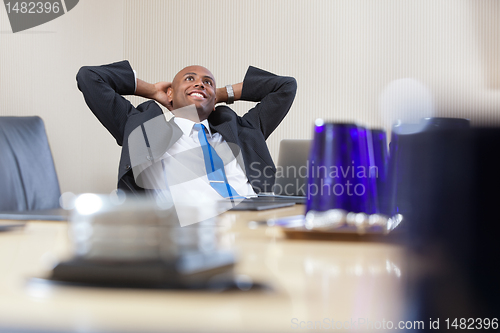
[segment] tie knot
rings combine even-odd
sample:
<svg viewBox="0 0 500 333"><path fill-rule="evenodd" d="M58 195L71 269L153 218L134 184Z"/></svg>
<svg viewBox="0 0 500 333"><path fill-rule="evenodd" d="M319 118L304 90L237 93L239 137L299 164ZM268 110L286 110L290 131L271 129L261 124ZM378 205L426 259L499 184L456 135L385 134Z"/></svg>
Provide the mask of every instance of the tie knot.
<svg viewBox="0 0 500 333"><path fill-rule="evenodd" d="M195 124L193 127L194 129L198 131L202 130L205 131L205 126L202 124Z"/></svg>

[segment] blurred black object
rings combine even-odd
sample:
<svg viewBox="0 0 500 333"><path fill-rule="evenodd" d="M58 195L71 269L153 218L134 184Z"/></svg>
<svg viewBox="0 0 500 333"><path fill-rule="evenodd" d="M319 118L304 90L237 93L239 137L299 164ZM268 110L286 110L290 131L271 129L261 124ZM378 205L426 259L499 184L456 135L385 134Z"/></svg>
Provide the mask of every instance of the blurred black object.
<svg viewBox="0 0 500 333"><path fill-rule="evenodd" d="M407 313L409 320L425 320L427 330L436 332L428 327L429 318L435 319L440 318L442 330L446 330L444 319L449 318L497 318L500 314L500 272L497 261L499 251L498 238L500 234L499 216L500 190L500 178L497 174L500 169L500 128L468 128L464 126L435 126L426 130L397 137L397 157L398 168L395 201L403 212L408 232L408 292L409 308Z"/></svg>
<svg viewBox="0 0 500 333"><path fill-rule="evenodd" d="M26 211L0 211L0 220L29 220L52 221L68 221L70 212L61 208L57 209L34 210Z"/></svg>
<svg viewBox="0 0 500 333"><path fill-rule="evenodd" d="M424 131L435 130L457 129L464 128L470 128L470 123L469 119L457 118L429 117L431 118L422 118L420 122L424 127Z"/></svg>
<svg viewBox="0 0 500 333"><path fill-rule="evenodd" d="M234 283L233 270L235 261L233 253L220 251L207 254L197 252L187 253L168 260L151 260L129 261L105 260L93 260L75 259L60 263L54 267L50 280L88 286L111 287L177 289L209 289L230 286Z"/></svg>
<svg viewBox="0 0 500 333"><path fill-rule="evenodd" d="M415 137L429 132L466 129L470 129L470 123L468 119L452 118L444 118L434 117L432 118L422 118L419 124L397 124L392 128L389 157L388 175L382 197L385 203L383 206L383 213L390 216L398 214L408 215L412 208L412 199L408 196L412 191L412 184L408 182L414 177L410 174L414 168L413 157L415 153L415 149L429 149L429 147L423 147L412 146L411 140ZM426 151L420 151L419 154L426 154Z"/></svg>
<svg viewBox="0 0 500 333"><path fill-rule="evenodd" d="M0 232L15 230L21 228L23 228L26 224L27 223L13 222L2 222L4 223L0 223Z"/></svg>

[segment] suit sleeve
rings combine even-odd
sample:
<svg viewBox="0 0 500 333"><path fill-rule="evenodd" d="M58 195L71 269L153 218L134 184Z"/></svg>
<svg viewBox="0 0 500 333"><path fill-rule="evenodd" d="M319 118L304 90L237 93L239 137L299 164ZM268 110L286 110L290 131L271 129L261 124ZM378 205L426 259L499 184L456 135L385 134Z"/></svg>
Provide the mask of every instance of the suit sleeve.
<svg viewBox="0 0 500 333"><path fill-rule="evenodd" d="M97 66L85 66L80 69L76 77L77 81L78 87L83 94L86 102L93 113L112 135L120 146L123 145L125 125L129 116L139 111L128 101L121 95L130 95L134 94L135 86L135 79L133 71L128 61L123 61L107 65Z"/></svg>
<svg viewBox="0 0 500 333"><path fill-rule="evenodd" d="M255 126L260 128L266 140L273 131L274 131L284 118L288 112L292 104L295 97L297 87L296 80L292 77L279 76L257 68L250 66L244 78L241 100L259 102L257 105L246 113L243 118Z"/></svg>

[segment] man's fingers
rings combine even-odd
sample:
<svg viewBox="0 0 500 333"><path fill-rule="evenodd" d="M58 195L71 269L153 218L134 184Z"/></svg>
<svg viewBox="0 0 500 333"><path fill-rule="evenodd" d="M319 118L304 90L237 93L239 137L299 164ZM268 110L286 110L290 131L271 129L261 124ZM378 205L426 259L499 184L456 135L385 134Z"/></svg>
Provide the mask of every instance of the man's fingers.
<svg viewBox="0 0 500 333"><path fill-rule="evenodd" d="M168 88L170 88L172 84L170 83L172 82L161 82L162 86L162 90L166 92Z"/></svg>

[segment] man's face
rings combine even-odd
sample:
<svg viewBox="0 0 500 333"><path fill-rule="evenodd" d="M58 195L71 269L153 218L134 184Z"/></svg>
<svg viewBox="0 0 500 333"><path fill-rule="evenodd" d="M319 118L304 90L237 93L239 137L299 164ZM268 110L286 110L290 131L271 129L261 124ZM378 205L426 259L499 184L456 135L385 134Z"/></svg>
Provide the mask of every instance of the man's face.
<svg viewBox="0 0 500 333"><path fill-rule="evenodd" d="M199 121L206 119L214 109L216 101L216 89L215 80L211 72L207 69L201 66L190 66L185 68L178 73L177 74L172 82L172 87L168 89L167 94L168 98L171 103L174 110L190 105L195 105L198 112Z"/></svg>

